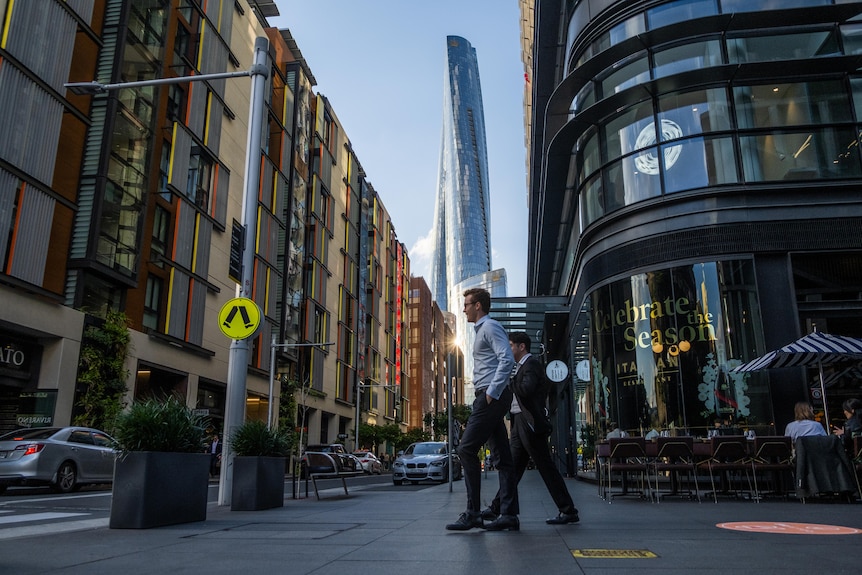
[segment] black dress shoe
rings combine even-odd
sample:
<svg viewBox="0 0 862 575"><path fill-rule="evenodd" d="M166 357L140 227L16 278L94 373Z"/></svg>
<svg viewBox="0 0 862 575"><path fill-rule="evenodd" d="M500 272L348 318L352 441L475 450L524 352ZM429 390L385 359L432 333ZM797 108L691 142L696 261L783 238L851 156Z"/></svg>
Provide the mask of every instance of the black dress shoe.
<svg viewBox="0 0 862 575"><path fill-rule="evenodd" d="M474 512L466 511L461 514L456 522L446 525L446 530L466 531L475 528L482 528L483 524L481 516L479 512Z"/></svg>
<svg viewBox="0 0 862 575"><path fill-rule="evenodd" d="M492 522L484 524L484 528L488 531L500 531L504 530L513 531L519 531L520 526L518 517L514 515L501 515Z"/></svg>
<svg viewBox="0 0 862 575"><path fill-rule="evenodd" d="M546 520L546 523L552 525L558 525L578 523L579 521L579 516L577 512L570 513L566 513L560 512L556 517L550 518Z"/></svg>
<svg viewBox="0 0 862 575"><path fill-rule="evenodd" d="M481 511L481 519L484 521L492 521L496 520L499 515L500 514L490 507L488 507Z"/></svg>

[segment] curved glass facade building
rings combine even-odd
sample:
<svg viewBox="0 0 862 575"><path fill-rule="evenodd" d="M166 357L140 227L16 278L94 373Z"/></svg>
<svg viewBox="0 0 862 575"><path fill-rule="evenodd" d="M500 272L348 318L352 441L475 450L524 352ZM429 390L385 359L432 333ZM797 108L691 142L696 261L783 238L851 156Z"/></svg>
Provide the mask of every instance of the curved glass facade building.
<svg viewBox="0 0 862 575"><path fill-rule="evenodd" d="M859 146L862 123L862 3L831 0L534 1L525 3L535 15L528 37L533 37L530 191L531 219L528 294L569 296L571 313L568 348L559 352L571 365L589 361L591 379L573 394L573 409L600 432L611 419L632 433L678 429L702 436L718 417L763 433L784 431L796 401L809 400L822 413L816 370L795 369L736 374L732 368L815 330L862 338L862 159ZM862 395L851 370L826 371L829 418L839 419L842 400Z"/></svg>
<svg viewBox="0 0 862 575"><path fill-rule="evenodd" d="M434 226L435 251L432 263L431 288L433 296L442 310L458 313L457 304L462 298L454 286L468 278L491 271L490 228L490 202L487 153L482 95L476 51L466 39L456 36L447 36L447 66L444 78L443 121Z"/></svg>

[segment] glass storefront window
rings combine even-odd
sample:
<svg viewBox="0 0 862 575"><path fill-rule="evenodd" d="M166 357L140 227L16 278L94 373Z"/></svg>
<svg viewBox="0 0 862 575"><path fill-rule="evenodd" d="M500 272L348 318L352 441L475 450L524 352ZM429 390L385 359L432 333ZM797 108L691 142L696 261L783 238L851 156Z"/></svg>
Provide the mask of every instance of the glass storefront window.
<svg viewBox="0 0 862 575"><path fill-rule="evenodd" d="M669 2L648 10L647 15L648 26L650 30L712 15L718 14L718 9L716 0L680 0L673 2Z"/></svg>
<svg viewBox="0 0 862 575"><path fill-rule="evenodd" d="M714 89L698 90L690 92L670 94L659 99L659 120L664 124L666 120L672 122L678 126L682 136L686 136L713 131L731 130L729 107L726 90L720 89ZM662 142L671 139L666 133L662 129Z"/></svg>
<svg viewBox="0 0 862 575"><path fill-rule="evenodd" d="M851 86L852 96L857 122L862 118L862 78L853 78L850 80Z"/></svg>
<svg viewBox="0 0 862 575"><path fill-rule="evenodd" d="M630 61L618 63L619 68L615 66L613 70L601 80L602 97L605 98L629 88L650 80L650 76L649 63L645 53L642 53Z"/></svg>
<svg viewBox="0 0 862 575"><path fill-rule="evenodd" d="M643 436L652 429L705 436L715 418L727 419L768 432L772 416L771 400L766 379L758 374L735 374L732 369L756 354L756 340L762 331L753 264L751 260L732 260L720 262L707 262L639 274L596 290L590 296L592 315L590 339L592 378L585 397L589 398L587 417L598 428L600 437L604 436L608 422L614 421L629 434Z"/></svg>
<svg viewBox="0 0 862 575"><path fill-rule="evenodd" d="M808 58L839 55L840 51L835 33L831 30L822 31L750 37L727 38L728 59L730 63L758 62Z"/></svg>
<svg viewBox="0 0 862 575"><path fill-rule="evenodd" d="M853 128L833 128L792 132L777 132L747 136L740 136L740 147L742 151L744 177L746 181L806 180L844 178L859 178L862 172L858 150L858 140Z"/></svg>
<svg viewBox="0 0 862 575"><path fill-rule="evenodd" d="M843 44L843 50L846 55L862 54L862 23L855 23L841 26L840 30Z"/></svg>
<svg viewBox="0 0 862 575"><path fill-rule="evenodd" d="M603 197L603 191L601 174L599 173L590 179L583 188L580 195L581 230L596 220L604 215L602 195Z"/></svg>
<svg viewBox="0 0 862 575"><path fill-rule="evenodd" d="M648 102L627 109L621 114L607 122L603 130L607 160L612 160L636 150L655 144L656 138L652 104Z"/></svg>
<svg viewBox="0 0 862 575"><path fill-rule="evenodd" d="M600 164L600 151L597 130L591 129L580 137L576 145L578 179L578 183L582 183L587 178L597 170Z"/></svg>
<svg viewBox="0 0 862 575"><path fill-rule="evenodd" d="M607 186L605 190L605 209L608 214L615 210L652 197L659 196L661 192L657 155L658 151L657 147L653 147L636 154L625 157L611 165L605 170L607 175Z"/></svg>
<svg viewBox="0 0 862 575"><path fill-rule="evenodd" d="M721 44L717 39L703 42L690 43L659 51L654 55L654 77L658 78L687 71L717 66L722 64Z"/></svg>
<svg viewBox="0 0 862 575"><path fill-rule="evenodd" d="M772 10L779 10L807 7L828 5L832 3L832 0L721 0L722 13L747 12L756 12Z"/></svg>
<svg viewBox="0 0 862 575"><path fill-rule="evenodd" d="M671 193L710 186L737 182L738 178L733 139L729 137L721 138L706 138L698 137L662 147L662 155L665 189L665 193Z"/></svg>
<svg viewBox="0 0 862 575"><path fill-rule="evenodd" d="M582 88L578 92L572 102L571 107L571 113L578 113L596 102L595 86L591 80Z"/></svg>
<svg viewBox="0 0 862 575"><path fill-rule="evenodd" d="M738 86L733 88L737 119L740 129L756 128L781 127L799 125L818 125L852 121L847 92L842 82L837 80L748 86Z"/></svg>

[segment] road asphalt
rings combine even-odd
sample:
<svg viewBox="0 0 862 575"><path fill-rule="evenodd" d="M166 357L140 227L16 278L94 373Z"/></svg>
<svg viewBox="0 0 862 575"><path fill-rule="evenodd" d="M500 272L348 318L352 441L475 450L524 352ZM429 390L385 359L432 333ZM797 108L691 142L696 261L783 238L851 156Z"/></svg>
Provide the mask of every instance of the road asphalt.
<svg viewBox="0 0 862 575"><path fill-rule="evenodd" d="M181 574L255 574L498 575L668 573L802 574L825 573L830 575L859 573L862 554L862 504L824 502L725 500L703 502L666 498L660 504L634 498L617 498L610 504L598 496L595 484L571 478L565 481L580 511L581 523L551 527L544 520L557 512L536 470L527 472L520 486L520 532L445 531L445 525L455 520L465 507L464 482L424 487L396 487L389 483L354 486L346 497L341 487L322 491L321 498L290 499L289 484L283 508L252 512L237 512L210 503L206 521L144 530L123 530L83 526L79 531L34 535L22 528L20 536L0 540L0 573L5 575L72 574L90 575ZM482 496L485 501L492 499L497 486L497 473L483 475Z"/></svg>

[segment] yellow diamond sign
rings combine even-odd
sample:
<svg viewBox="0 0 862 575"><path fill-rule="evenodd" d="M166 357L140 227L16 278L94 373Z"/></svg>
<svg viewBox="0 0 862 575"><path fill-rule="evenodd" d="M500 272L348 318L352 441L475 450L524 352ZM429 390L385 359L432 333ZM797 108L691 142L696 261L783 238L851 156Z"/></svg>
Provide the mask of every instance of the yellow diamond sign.
<svg viewBox="0 0 862 575"><path fill-rule="evenodd" d="M219 315L219 326L222 332L228 337L235 340L240 340L245 339L254 334L260 324L261 314L260 310L253 300L246 298L235 298L228 301L221 309Z"/></svg>

